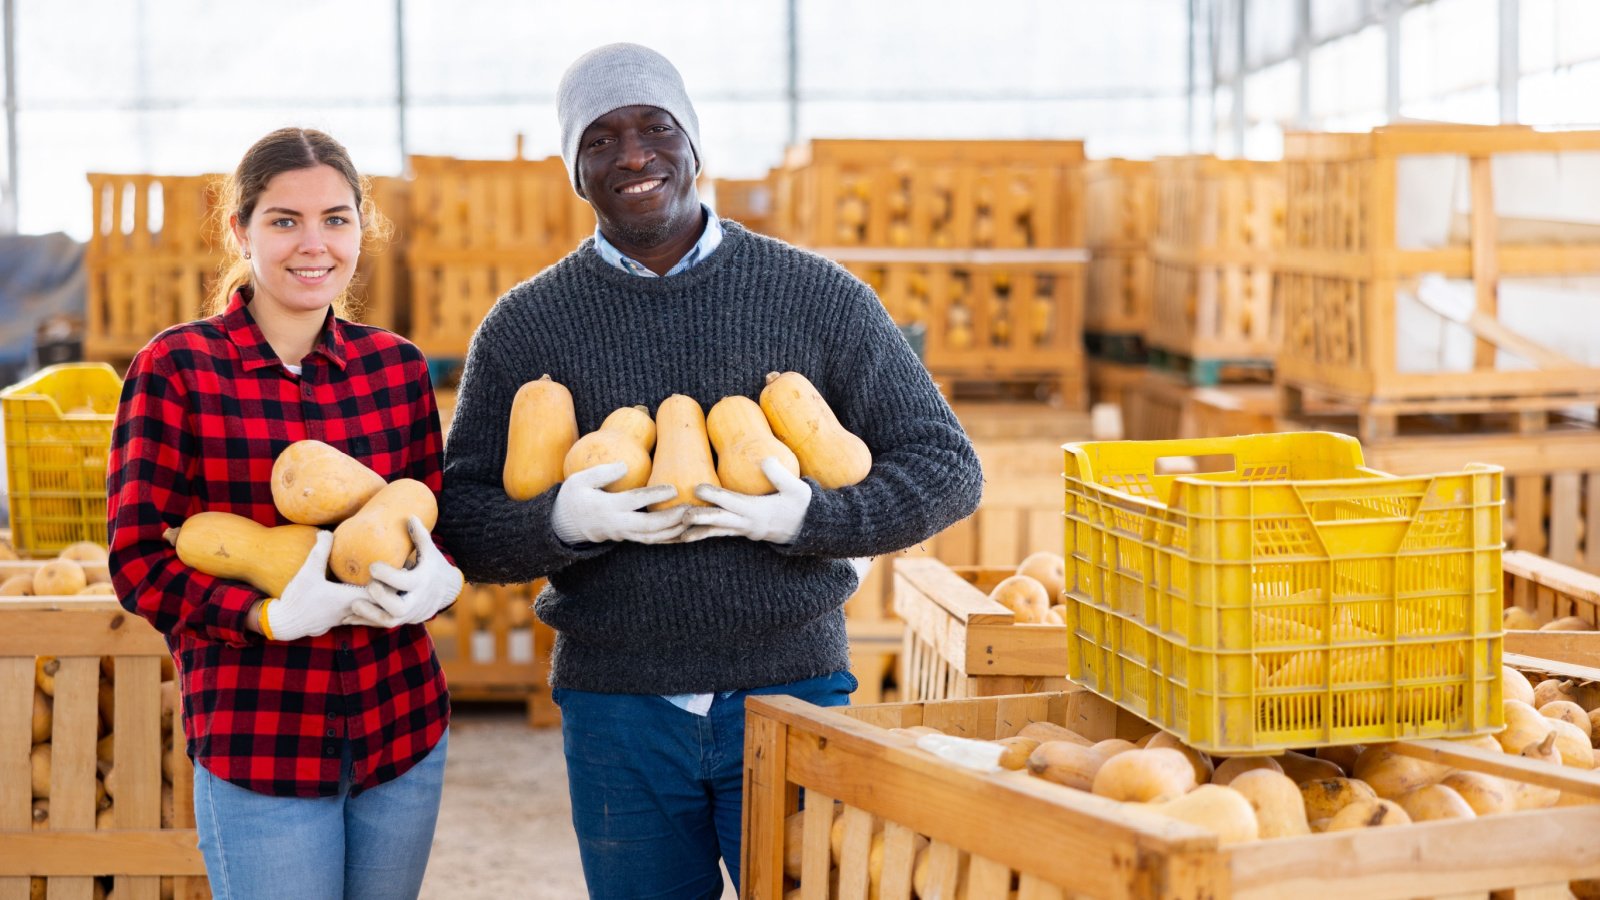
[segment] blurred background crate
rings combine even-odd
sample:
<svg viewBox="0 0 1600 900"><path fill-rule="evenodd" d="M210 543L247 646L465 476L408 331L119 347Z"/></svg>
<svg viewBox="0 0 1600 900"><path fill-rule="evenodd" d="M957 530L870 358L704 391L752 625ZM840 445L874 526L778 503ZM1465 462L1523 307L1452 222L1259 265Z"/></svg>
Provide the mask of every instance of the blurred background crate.
<svg viewBox="0 0 1600 900"><path fill-rule="evenodd" d="M712 180L716 211L719 216L733 219L753 231L765 234L773 234L776 214L772 176L761 179L730 179L720 178Z"/></svg>
<svg viewBox="0 0 1600 900"><path fill-rule="evenodd" d="M548 678L554 632L535 617L531 608L546 581L542 579L523 585L468 585L455 605L427 623L453 699L473 701L505 701L525 704L529 727L559 726L560 712L551 699Z"/></svg>
<svg viewBox="0 0 1600 900"><path fill-rule="evenodd" d="M1151 321L1153 271L1149 246L1156 219L1156 196L1153 169L1150 162L1114 159L1088 161L1084 168L1087 244L1091 257L1088 267L1084 327L1093 354L1099 342L1102 355L1123 362L1142 362L1143 342Z"/></svg>
<svg viewBox="0 0 1600 900"><path fill-rule="evenodd" d="M47 557L74 543L90 540L103 546L107 543L107 460L122 381L113 368L103 363L69 363L46 367L18 384L0 390L0 414L4 421L8 497L13 545L22 555Z"/></svg>

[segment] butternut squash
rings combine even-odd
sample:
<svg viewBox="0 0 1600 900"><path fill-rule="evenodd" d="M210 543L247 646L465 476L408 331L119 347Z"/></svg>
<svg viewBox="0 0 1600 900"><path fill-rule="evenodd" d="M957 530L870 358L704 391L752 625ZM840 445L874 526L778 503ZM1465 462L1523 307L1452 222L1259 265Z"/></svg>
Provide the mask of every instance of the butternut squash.
<svg viewBox="0 0 1600 900"><path fill-rule="evenodd" d="M1506 728L1495 735L1506 753L1520 753L1531 744L1541 741L1553 728L1550 724L1551 720L1541 716L1533 706L1519 700L1507 700L1503 702Z"/></svg>
<svg viewBox="0 0 1600 900"><path fill-rule="evenodd" d="M42 743L33 746L30 755L31 791L32 799L44 799L49 798L52 763L52 745L48 743Z"/></svg>
<svg viewBox="0 0 1600 900"><path fill-rule="evenodd" d="M1018 732L1019 736L1034 738L1042 742L1062 740L1069 741L1086 746L1092 746L1095 742L1063 726L1048 721L1028 722Z"/></svg>
<svg viewBox="0 0 1600 900"><path fill-rule="evenodd" d="M1221 786L1227 786L1237 777L1247 772L1255 770L1266 770L1283 774L1282 766L1272 757L1231 757L1217 765L1209 783Z"/></svg>
<svg viewBox="0 0 1600 900"><path fill-rule="evenodd" d="M1538 631L1594 631L1596 626L1581 617L1573 616L1567 616L1549 622L1539 627Z"/></svg>
<svg viewBox="0 0 1600 900"><path fill-rule="evenodd" d="M1207 755L1183 743L1169 732L1162 731L1157 733L1146 746L1148 749L1167 748L1177 750L1189 760L1194 772L1196 784L1208 783L1211 779L1214 771L1214 764Z"/></svg>
<svg viewBox="0 0 1600 900"><path fill-rule="evenodd" d="M1521 607L1512 606L1504 609L1502 616L1502 625L1504 630L1536 630L1540 626L1537 618L1527 610Z"/></svg>
<svg viewBox="0 0 1600 900"><path fill-rule="evenodd" d="M33 703L31 724L32 742L36 744L47 741L51 738L53 718L53 700L35 686L33 693Z"/></svg>
<svg viewBox="0 0 1600 900"><path fill-rule="evenodd" d="M1524 701L1536 709L1557 701L1562 700L1578 703L1579 692L1576 685L1566 679L1552 678L1546 678L1538 683L1533 690L1533 699Z"/></svg>
<svg viewBox="0 0 1600 900"><path fill-rule="evenodd" d="M1393 800L1415 789L1434 783L1444 777L1451 770L1446 766L1396 754L1388 743L1371 745L1357 760L1353 772L1353 776L1369 784L1379 798Z"/></svg>
<svg viewBox="0 0 1600 900"><path fill-rule="evenodd" d="M1217 834L1220 844L1224 845L1254 841L1260 838L1259 825L1255 811L1250 802L1241 794L1229 788L1212 784L1204 784L1187 793L1170 800L1152 805L1153 809L1163 815L1205 828Z"/></svg>
<svg viewBox="0 0 1600 900"><path fill-rule="evenodd" d="M604 420L597 430L578 438L565 455L562 468L563 478L570 478L579 471L614 462L623 462L628 468L621 478L605 487L609 492L621 492L646 486L651 472L651 455L656 439L656 427L645 405L618 408Z"/></svg>
<svg viewBox="0 0 1600 900"><path fill-rule="evenodd" d="M1315 752L1316 758L1332 762L1348 773L1353 769L1355 762L1366 748L1364 744L1351 744L1319 747Z"/></svg>
<svg viewBox="0 0 1600 900"><path fill-rule="evenodd" d="M1296 785L1309 781L1326 778L1337 778L1345 775L1345 770L1332 761L1310 756L1293 751L1288 751L1275 758L1284 774Z"/></svg>
<svg viewBox="0 0 1600 900"><path fill-rule="evenodd" d="M380 561L401 569L415 548L407 528L407 518L415 514L430 531L437 522L438 508L432 489L416 479L402 478L389 484L370 499L357 514L344 521L334 530L329 569L346 584L363 585L370 583L370 564Z"/></svg>
<svg viewBox="0 0 1600 900"><path fill-rule="evenodd" d="M337 523L356 513L368 499L384 486L384 479L364 464L334 447L318 440L301 440L293 443L280 452L273 465L270 478L273 501L279 512L291 522L306 525L320 525Z"/></svg>
<svg viewBox="0 0 1600 900"><path fill-rule="evenodd" d="M72 560L81 563L105 562L108 558L107 548L93 541L79 541L65 547L56 555L60 558Z"/></svg>
<svg viewBox="0 0 1600 900"><path fill-rule="evenodd" d="M1245 798L1254 810L1259 829L1259 836L1264 839L1305 835L1311 832L1299 788L1287 775L1265 768L1238 773L1227 786Z"/></svg>
<svg viewBox="0 0 1600 900"><path fill-rule="evenodd" d="M1194 769L1189 759L1175 748L1148 748L1120 753L1104 761L1095 774L1092 786L1093 793L1116 800L1139 802L1165 802L1187 793L1196 787Z"/></svg>
<svg viewBox="0 0 1600 900"><path fill-rule="evenodd" d="M1009 770L1021 770L1026 768L1030 756L1041 744L1039 740L1018 736L1014 736L994 741L1005 749L998 761L1001 768Z"/></svg>
<svg viewBox="0 0 1600 900"><path fill-rule="evenodd" d="M1499 777L1477 772L1458 770L1450 773L1438 783L1455 791L1478 817L1517 811L1516 794L1507 781Z"/></svg>
<svg viewBox="0 0 1600 900"><path fill-rule="evenodd" d="M1308 820L1330 819L1346 806L1363 799L1377 799L1377 795L1369 785L1356 779L1342 777L1316 780L1298 785Z"/></svg>
<svg viewBox="0 0 1600 900"><path fill-rule="evenodd" d="M712 407L706 418L707 433L717 455L717 473L723 487L741 493L759 495L775 493L776 489L761 469L761 462L768 457L773 457L793 475L800 477L799 460L791 450L776 438L760 406L748 397L736 395L723 398Z"/></svg>
<svg viewBox="0 0 1600 900"><path fill-rule="evenodd" d="M1538 708L1539 713L1548 718L1558 719L1568 722L1581 730L1592 741L1592 724L1588 713L1583 710L1581 706L1569 700L1557 700L1546 703Z"/></svg>
<svg viewBox="0 0 1600 900"><path fill-rule="evenodd" d="M1411 824L1410 816L1395 802L1386 798L1360 800L1345 807L1329 821L1326 831L1331 832L1377 827L1386 827Z"/></svg>
<svg viewBox="0 0 1600 900"><path fill-rule="evenodd" d="M657 443L648 485L669 484L678 489L676 498L649 505L650 510L665 509L680 505L702 506L709 505L694 495L694 488L701 483L721 486L714 466L704 415L697 400L686 395L674 394L662 401L656 413Z"/></svg>
<svg viewBox="0 0 1600 900"><path fill-rule="evenodd" d="M1045 586L1031 576L1023 575L1011 575L1000 581L990 593L990 598L1011 610L1019 623L1039 623L1044 621L1049 609L1049 595Z"/></svg>
<svg viewBox="0 0 1600 900"><path fill-rule="evenodd" d="M81 566L73 560L57 558L44 563L34 574L33 583L33 593L38 596L57 596L74 595L87 585L87 578Z"/></svg>
<svg viewBox="0 0 1600 900"><path fill-rule="evenodd" d="M1550 723L1556 738L1555 745L1563 765L1584 769L1592 769L1594 765L1592 743L1587 731L1564 719L1546 717Z"/></svg>
<svg viewBox="0 0 1600 900"><path fill-rule="evenodd" d="M1535 689L1524 674L1519 671L1508 666L1502 666L1503 700L1519 700L1530 705L1535 705ZM1516 749L1508 752L1518 752Z"/></svg>
<svg viewBox="0 0 1600 900"><path fill-rule="evenodd" d="M1419 788L1401 796L1396 801L1413 822L1419 822L1452 819L1465 819L1476 818L1477 814L1461 795L1451 787L1440 782Z"/></svg>
<svg viewBox="0 0 1600 900"><path fill-rule="evenodd" d="M1027 758L1026 765L1030 774L1052 782L1088 792L1093 788L1096 775L1105 762L1117 754L1109 754L1095 747L1086 747L1071 741L1048 741L1039 744Z"/></svg>
<svg viewBox="0 0 1600 900"><path fill-rule="evenodd" d="M1556 805L1560 799L1561 791L1557 788L1552 788L1523 781L1512 783L1516 798L1516 803L1519 810L1548 808ZM1554 765L1561 765L1561 757L1555 745L1557 738L1553 728L1537 742L1528 744L1521 752L1522 757Z"/></svg>
<svg viewBox="0 0 1600 900"><path fill-rule="evenodd" d="M1038 551L1024 558L1017 568L1016 574L1029 576L1040 582L1045 588L1052 604L1059 603L1064 591L1065 581L1065 559L1059 554L1047 551Z"/></svg>
<svg viewBox="0 0 1600 900"><path fill-rule="evenodd" d="M843 427L825 400L810 381L798 372L768 373L767 382L760 395L760 405L776 437L793 451L798 460L801 474L813 478L825 489L836 489L858 483L866 477L872 466L871 452L863 441Z"/></svg>
<svg viewBox="0 0 1600 900"><path fill-rule="evenodd" d="M268 527L244 517L220 511L208 511L193 515L178 528L168 529L163 537L176 548L179 559L188 566L211 576L242 581L273 597L278 597L302 566L316 542L318 529L310 525L296 524Z"/></svg>
<svg viewBox="0 0 1600 900"><path fill-rule="evenodd" d="M545 374L539 379L523 384L513 399L508 426L506 455L503 470L503 485L508 496L519 501L532 499L562 480L565 458L579 437L574 404L569 390Z"/></svg>
<svg viewBox="0 0 1600 900"><path fill-rule="evenodd" d="M33 592L33 573L24 573L11 576L0 582L0 596L31 596Z"/></svg>

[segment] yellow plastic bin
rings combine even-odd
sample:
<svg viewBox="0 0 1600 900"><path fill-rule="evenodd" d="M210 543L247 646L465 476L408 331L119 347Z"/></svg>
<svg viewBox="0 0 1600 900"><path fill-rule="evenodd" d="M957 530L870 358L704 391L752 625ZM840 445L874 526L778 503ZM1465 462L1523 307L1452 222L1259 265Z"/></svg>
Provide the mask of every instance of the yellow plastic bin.
<svg viewBox="0 0 1600 900"><path fill-rule="evenodd" d="M1312 432L1191 440L1064 444L1069 677L1208 753L1273 753L1289 748L1488 733L1501 729L1502 469L1476 463L1459 472L1399 478L1364 467L1359 442L1345 435ZM1227 471L1182 475L1160 473L1161 459L1204 459Z"/></svg>
<svg viewBox="0 0 1600 900"><path fill-rule="evenodd" d="M122 381L113 368L103 363L72 363L48 366L19 383L0 391L0 411L3 415L12 540L17 550L25 556L46 557L77 541L91 540L104 545L107 540L107 458Z"/></svg>

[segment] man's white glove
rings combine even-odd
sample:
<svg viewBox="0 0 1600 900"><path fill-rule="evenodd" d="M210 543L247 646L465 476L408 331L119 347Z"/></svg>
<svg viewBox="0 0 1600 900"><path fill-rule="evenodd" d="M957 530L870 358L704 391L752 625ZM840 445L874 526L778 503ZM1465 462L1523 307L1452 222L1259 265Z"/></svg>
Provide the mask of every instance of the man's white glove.
<svg viewBox="0 0 1600 900"><path fill-rule="evenodd" d="M270 598L258 609L262 633L271 641L290 641L323 634L343 622L350 613L354 603L366 597L364 588L329 580L326 573L333 537L330 531L320 530L313 548L297 573L278 598Z"/></svg>
<svg viewBox="0 0 1600 900"><path fill-rule="evenodd" d="M382 562L373 562L370 567L371 580L365 589L365 596L355 601L345 624L358 624L388 629L405 624L421 624L455 601L464 587L464 575L439 552L428 530L416 515L407 519L408 532L416 548L417 562L411 569L399 569Z"/></svg>
<svg viewBox="0 0 1600 900"><path fill-rule="evenodd" d="M678 494L674 485L660 484L615 493L604 490L605 486L624 476L627 471L626 463L614 462L577 472L563 482L555 499L552 514L552 527L557 537L567 544L587 542L628 541L649 544L671 543L684 531L685 505L655 511L643 510L650 504L672 500Z"/></svg>
<svg viewBox="0 0 1600 900"><path fill-rule="evenodd" d="M681 540L687 542L716 537L740 537L779 544L790 544L799 533L812 497L811 487L782 466L774 456L761 461L761 470L777 489L777 494L749 495L706 484L695 487L696 496L713 505L704 507L690 507L686 519L688 527Z"/></svg>

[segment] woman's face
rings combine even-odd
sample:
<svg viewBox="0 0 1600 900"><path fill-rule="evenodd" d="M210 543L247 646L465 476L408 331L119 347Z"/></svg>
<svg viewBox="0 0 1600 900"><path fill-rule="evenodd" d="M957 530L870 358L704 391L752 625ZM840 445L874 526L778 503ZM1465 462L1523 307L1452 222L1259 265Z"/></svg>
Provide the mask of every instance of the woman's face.
<svg viewBox="0 0 1600 900"><path fill-rule="evenodd" d="M243 248L250 254L255 305L267 304L287 313L323 311L345 290L355 271L362 236L354 194L344 176L327 164L307 168L285 171L273 177L262 191L248 225L241 228L236 216L232 224Z"/></svg>

